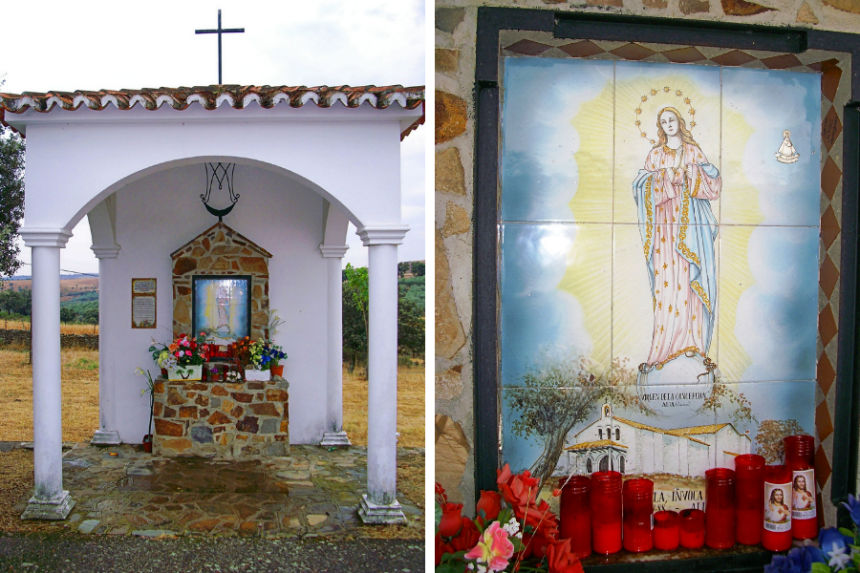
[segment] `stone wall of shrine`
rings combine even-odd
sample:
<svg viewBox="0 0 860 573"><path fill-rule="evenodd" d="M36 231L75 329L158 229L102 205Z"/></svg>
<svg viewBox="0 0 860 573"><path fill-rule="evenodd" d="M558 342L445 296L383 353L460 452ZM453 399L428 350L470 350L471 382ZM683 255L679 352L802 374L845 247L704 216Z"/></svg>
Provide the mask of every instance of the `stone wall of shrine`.
<svg viewBox="0 0 860 573"><path fill-rule="evenodd" d="M192 331L192 280L194 275L251 276L251 339L260 339L268 337L269 283L268 259L273 255L220 221L172 253L173 275L173 337Z"/></svg>
<svg viewBox="0 0 860 573"><path fill-rule="evenodd" d="M288 396L289 383L284 378L276 377L268 381L248 381L239 383L170 381L159 379L154 386L154 420L153 453L169 457L182 456L215 457L221 459L234 459L258 456L283 456L289 451Z"/></svg>

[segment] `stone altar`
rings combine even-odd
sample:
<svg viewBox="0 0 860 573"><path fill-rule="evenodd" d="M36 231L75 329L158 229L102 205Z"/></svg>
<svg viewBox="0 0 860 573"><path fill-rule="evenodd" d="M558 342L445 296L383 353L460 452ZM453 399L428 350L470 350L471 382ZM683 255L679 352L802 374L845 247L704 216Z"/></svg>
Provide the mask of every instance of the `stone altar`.
<svg viewBox="0 0 860 573"><path fill-rule="evenodd" d="M184 456L212 457L222 459L238 459L256 456L283 456L289 451L288 410L288 381L279 376L267 381L223 382L200 382L156 380L153 391L154 397L153 417L154 421L153 454L167 457Z"/></svg>

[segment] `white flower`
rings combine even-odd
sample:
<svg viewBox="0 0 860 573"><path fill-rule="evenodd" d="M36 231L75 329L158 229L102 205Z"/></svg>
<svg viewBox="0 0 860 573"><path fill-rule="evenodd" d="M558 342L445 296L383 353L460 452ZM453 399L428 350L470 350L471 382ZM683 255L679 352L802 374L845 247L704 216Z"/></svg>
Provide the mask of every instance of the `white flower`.
<svg viewBox="0 0 860 573"><path fill-rule="evenodd" d="M501 527L508 533L509 537L514 537L521 538L521 534L519 531L520 527L518 522L514 516L509 521Z"/></svg>
<svg viewBox="0 0 860 573"><path fill-rule="evenodd" d="M829 554L831 558L828 564L835 571L840 571L848 567L852 562L850 555L845 553L843 547L839 547L830 552Z"/></svg>

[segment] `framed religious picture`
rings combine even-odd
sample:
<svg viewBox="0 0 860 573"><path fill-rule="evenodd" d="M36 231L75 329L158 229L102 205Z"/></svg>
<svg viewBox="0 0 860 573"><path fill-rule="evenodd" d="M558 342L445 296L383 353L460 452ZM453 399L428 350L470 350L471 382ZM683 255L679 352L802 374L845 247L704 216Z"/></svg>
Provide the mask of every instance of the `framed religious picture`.
<svg viewBox="0 0 860 573"><path fill-rule="evenodd" d="M653 480L655 509L679 510L704 507L706 469L733 466L738 455L759 454L770 464L782 463L783 437L798 434L815 436L816 483L823 498L837 503L855 486L857 438L845 406L853 393L856 273L857 161L857 106L850 103L857 64L822 34L745 28L745 34L706 25L656 25L646 20L619 21L571 14L483 9L479 14L476 76L475 263L475 310L476 490L493 488L498 467L509 463L513 472L530 470L545 486L567 477L608 470ZM824 514L828 522L835 520L834 502Z"/></svg>
<svg viewBox="0 0 860 573"><path fill-rule="evenodd" d="M217 344L228 344L233 341L251 334L251 303L252 281L250 275L199 275L192 278L192 320L193 330L196 334L203 333L208 339Z"/></svg>
<svg viewBox="0 0 860 573"><path fill-rule="evenodd" d="M157 327L157 278L131 278L131 327L137 329L151 329Z"/></svg>

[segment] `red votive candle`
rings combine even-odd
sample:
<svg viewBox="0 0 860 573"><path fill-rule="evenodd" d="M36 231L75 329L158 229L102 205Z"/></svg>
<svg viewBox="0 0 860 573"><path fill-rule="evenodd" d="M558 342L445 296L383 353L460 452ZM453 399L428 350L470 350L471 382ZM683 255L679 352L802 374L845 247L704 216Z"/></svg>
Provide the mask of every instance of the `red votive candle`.
<svg viewBox="0 0 860 573"><path fill-rule="evenodd" d="M761 540L763 512L764 508L763 489L765 459L761 455L749 454L744 454L735 457L736 489L736 537L738 542L745 545L758 545Z"/></svg>
<svg viewBox="0 0 860 573"><path fill-rule="evenodd" d="M663 510L655 513L654 518L653 541L655 548L661 550L673 550L677 548L679 544L679 520L678 513L674 511Z"/></svg>
<svg viewBox="0 0 860 573"><path fill-rule="evenodd" d="M559 480L560 498L560 519L559 538L570 540L571 551L580 558L584 558L591 554L591 533L590 480L589 476L581 476L575 475Z"/></svg>
<svg viewBox="0 0 860 573"><path fill-rule="evenodd" d="M764 507L763 527L761 544L770 551L784 551L790 548L792 543L792 530L790 502L792 473L785 465L767 465L764 471L764 485L763 489Z"/></svg>
<svg viewBox="0 0 860 573"><path fill-rule="evenodd" d="M623 482L623 545L626 550L632 552L641 552L648 551L653 547L652 530L653 494L653 482L645 478L635 478Z"/></svg>
<svg viewBox="0 0 860 573"><path fill-rule="evenodd" d="M702 510L696 509L686 509L681 511L679 515L680 523L679 539L681 547L695 549L701 548L704 544L705 540L705 514Z"/></svg>
<svg viewBox="0 0 860 573"><path fill-rule="evenodd" d="M809 435L795 435L784 438L786 467L792 471L792 494L791 498L792 518L792 534L795 539L808 539L818 537L818 525L817 521L814 470L814 438Z"/></svg>
<svg viewBox="0 0 860 573"><path fill-rule="evenodd" d="M706 501L705 518L706 546L717 549L731 548L735 542L735 472L727 468L718 467L706 471Z"/></svg>
<svg viewBox="0 0 860 573"><path fill-rule="evenodd" d="M594 472L591 477L591 487L590 498L592 529L592 546L595 553L606 555L618 552L622 546L622 475L618 472L612 471Z"/></svg>

